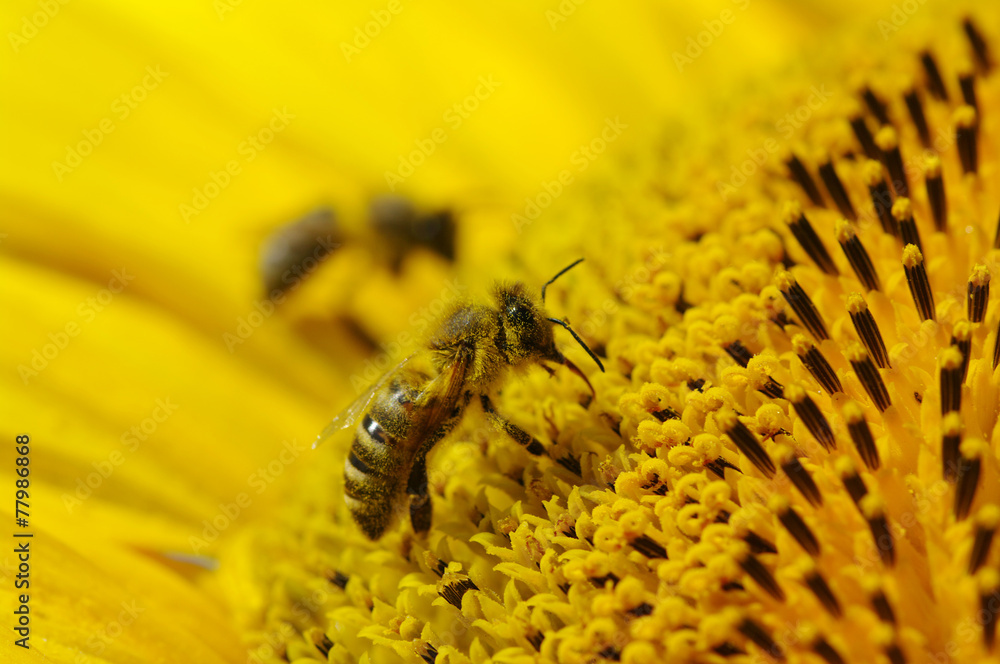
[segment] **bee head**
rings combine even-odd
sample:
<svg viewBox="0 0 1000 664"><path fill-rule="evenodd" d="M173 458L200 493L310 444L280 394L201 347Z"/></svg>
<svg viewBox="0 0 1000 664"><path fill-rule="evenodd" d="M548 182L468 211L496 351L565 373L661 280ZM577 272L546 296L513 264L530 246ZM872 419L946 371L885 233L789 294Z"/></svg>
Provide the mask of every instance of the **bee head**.
<svg viewBox="0 0 1000 664"><path fill-rule="evenodd" d="M565 365L584 380L594 392L585 375L555 347L554 325L558 325L569 331L577 342L583 347L603 372L605 368L595 354L571 328L567 322L560 319L548 317L544 309L545 289L558 277L579 263L581 259L562 270L542 287L540 298L532 297L521 283L498 285L496 297L499 308L500 328L496 342L498 349L505 354L511 364L517 364L526 361L550 361Z"/></svg>
<svg viewBox="0 0 1000 664"><path fill-rule="evenodd" d="M497 347L508 359L512 365L528 360L544 360L561 361L562 356L555 346L552 324L547 319L540 300L532 297L522 283L504 284L497 285L496 296L499 311L500 327L496 341Z"/></svg>

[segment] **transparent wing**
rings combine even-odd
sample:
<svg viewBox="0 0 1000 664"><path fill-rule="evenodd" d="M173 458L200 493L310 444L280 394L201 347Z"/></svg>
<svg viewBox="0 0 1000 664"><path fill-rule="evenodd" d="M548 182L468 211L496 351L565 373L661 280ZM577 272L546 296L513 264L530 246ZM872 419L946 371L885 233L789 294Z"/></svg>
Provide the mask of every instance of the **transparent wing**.
<svg viewBox="0 0 1000 664"><path fill-rule="evenodd" d="M350 405L333 419L318 436L312 447L314 449L340 431L351 426L367 409L375 394L403 369L403 368L416 354L411 354L385 373L370 386Z"/></svg>

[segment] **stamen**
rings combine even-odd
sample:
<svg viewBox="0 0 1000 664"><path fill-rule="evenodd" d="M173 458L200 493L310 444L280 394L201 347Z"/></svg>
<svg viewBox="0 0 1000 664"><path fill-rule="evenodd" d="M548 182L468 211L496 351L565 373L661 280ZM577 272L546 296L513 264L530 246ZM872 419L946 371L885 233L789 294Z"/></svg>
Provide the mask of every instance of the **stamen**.
<svg viewBox="0 0 1000 664"><path fill-rule="evenodd" d="M976 264L973 269L969 281L968 289L967 310L968 319L973 323L981 323L985 315L989 298L989 285L991 277L989 270L983 264Z"/></svg>
<svg viewBox="0 0 1000 664"><path fill-rule="evenodd" d="M868 291L881 289L881 284L869 255L864 246L856 235L852 226L847 220L840 220L836 226L836 235L841 247L859 280Z"/></svg>
<svg viewBox="0 0 1000 664"><path fill-rule="evenodd" d="M959 412L961 408L961 398L962 382L961 377L963 356L957 347L952 346L942 352L940 358L940 378L941 412L942 416L951 412Z"/></svg>
<svg viewBox="0 0 1000 664"><path fill-rule="evenodd" d="M876 614L882 622L892 625L896 625L896 618L894 612L882 587L880 578L876 575L872 575L863 580L867 590L872 607Z"/></svg>
<svg viewBox="0 0 1000 664"><path fill-rule="evenodd" d="M883 126L876 135L875 140L882 153L882 160L890 175L890 184L898 197L909 197L908 185L904 167L898 143L898 138L895 129L890 126Z"/></svg>
<svg viewBox="0 0 1000 664"><path fill-rule="evenodd" d="M962 356L961 378L961 382L964 383L967 373L971 357L972 325L968 321L963 319L955 322L953 326L953 332L951 340L951 345L957 347Z"/></svg>
<svg viewBox="0 0 1000 664"><path fill-rule="evenodd" d="M960 459L956 483L954 509L955 520L964 520L968 515L974 500L981 472L981 459L986 448L986 444L980 439L973 438L963 441L960 446Z"/></svg>
<svg viewBox="0 0 1000 664"><path fill-rule="evenodd" d="M997 621L997 606L1000 602L1000 574L994 569L985 569L978 574L977 579L979 587L980 610L979 615L983 617L983 630L984 644L987 651L992 651L995 645Z"/></svg>
<svg viewBox="0 0 1000 664"><path fill-rule="evenodd" d="M789 533L810 556L817 558L820 554L820 545L815 535L802 518L791 506L787 498L778 494L773 494L768 503L769 509L778 516L779 520Z"/></svg>
<svg viewBox="0 0 1000 664"><path fill-rule="evenodd" d="M795 412L804 423L811 433L824 448L828 452L836 448L836 441L832 430L827 420L817 405L801 386L791 384L785 391L785 396L793 405Z"/></svg>
<svg viewBox="0 0 1000 664"><path fill-rule="evenodd" d="M345 589L350 578L338 570L334 570L327 573L326 577L329 582L342 590Z"/></svg>
<svg viewBox="0 0 1000 664"><path fill-rule="evenodd" d="M813 652L828 664L847 664L843 658L824 637L820 636L813 642L811 647Z"/></svg>
<svg viewBox="0 0 1000 664"><path fill-rule="evenodd" d="M767 375L758 362L754 367L751 367L748 376L753 387L773 399L781 399L784 394L784 387L777 381ZM754 356L740 340L737 339L721 346L735 362L745 369L747 368ZM723 340L736 334L735 328L730 332L726 332Z"/></svg>
<svg viewBox="0 0 1000 664"><path fill-rule="evenodd" d="M918 132L921 143L925 148L929 148L931 144L929 129L919 95L915 89L912 89L904 95L904 99L912 120Z"/></svg>
<svg viewBox="0 0 1000 664"><path fill-rule="evenodd" d="M776 642L770 637L762 625L750 618L745 618L741 624L736 629L755 644L762 650L776 659L781 660L785 659L783 652Z"/></svg>
<svg viewBox="0 0 1000 664"><path fill-rule="evenodd" d="M839 272L832 259L813 227L802 211L801 206L796 202L788 202L785 206L783 212L783 218L796 239L809 256L823 272L836 276Z"/></svg>
<svg viewBox="0 0 1000 664"><path fill-rule="evenodd" d="M752 359L753 355L738 339L732 342L723 346L724 349L737 364L744 368L746 368L750 359Z"/></svg>
<svg viewBox="0 0 1000 664"><path fill-rule="evenodd" d="M859 504L862 513L868 522L874 541L882 562L887 568L895 565L895 555L894 540L885 513L884 501L878 496L871 494L864 497Z"/></svg>
<svg viewBox="0 0 1000 664"><path fill-rule="evenodd" d="M323 656L325 660L329 656L330 651L334 645L331 639L323 631L318 628L312 628L303 634Z"/></svg>
<svg viewBox="0 0 1000 664"><path fill-rule="evenodd" d="M715 418L722 431L729 436L742 454L747 457L759 471L770 480L776 471L774 463L754 434L739 420L733 411L722 411L716 413Z"/></svg>
<svg viewBox="0 0 1000 664"><path fill-rule="evenodd" d="M804 335L799 334L792 337L792 347L808 371L825 391L832 395L843 390L841 383L832 367L814 344Z"/></svg>
<svg viewBox="0 0 1000 664"><path fill-rule="evenodd" d="M892 212L897 224L903 245L912 244L919 248L922 253L923 249L918 230L912 211L912 205L909 199L904 197L900 197L893 203Z"/></svg>
<svg viewBox="0 0 1000 664"><path fill-rule="evenodd" d="M948 95L943 80L933 55L928 51L924 51L920 57L924 69L927 76L927 83L928 89L938 100L948 101Z"/></svg>
<svg viewBox="0 0 1000 664"><path fill-rule="evenodd" d="M835 467L844 484L845 488L860 511L860 502L868 494L867 489L862 478L858 474L853 461L849 457L845 456L836 460Z"/></svg>
<svg viewBox="0 0 1000 664"><path fill-rule="evenodd" d="M694 306L694 305L690 303L685 300L683 291L679 291L677 295L677 299L674 305L674 308L676 312L682 315L688 310Z"/></svg>
<svg viewBox="0 0 1000 664"><path fill-rule="evenodd" d="M889 660L890 664L907 664L907 660L898 643L894 642L885 648L884 653Z"/></svg>
<svg viewBox="0 0 1000 664"><path fill-rule="evenodd" d="M843 216L856 221L857 216L846 190L835 170L832 161L828 161L819 167L820 176L838 209Z"/></svg>
<svg viewBox="0 0 1000 664"><path fill-rule="evenodd" d="M838 618L842 617L842 609L839 602L823 576L817 569L814 569L803 578L806 585L813 593L822 605L833 617Z"/></svg>
<svg viewBox="0 0 1000 664"><path fill-rule="evenodd" d="M630 543L634 549L647 558L667 558L667 553L665 548L660 544L647 535L641 535L634 538Z"/></svg>
<svg viewBox="0 0 1000 664"><path fill-rule="evenodd" d="M867 85L862 92L862 96L869 109L881 125L892 125L888 116L886 106L874 93Z"/></svg>
<svg viewBox="0 0 1000 664"><path fill-rule="evenodd" d="M750 552L748 547L740 545L734 555L741 568L769 595L779 601L785 601L785 594L772 574L755 555Z"/></svg>
<svg viewBox="0 0 1000 664"><path fill-rule="evenodd" d="M977 116L974 108L970 106L962 106L956 110L953 116L955 127L957 147L964 174L977 173L978 157L976 135Z"/></svg>
<svg viewBox="0 0 1000 664"><path fill-rule="evenodd" d="M776 275L775 282L787 302L795 312L802 323L815 339L822 341L829 338L823 321L817 309L809 296L801 287L790 273L786 271L781 271Z"/></svg>
<svg viewBox="0 0 1000 664"><path fill-rule="evenodd" d="M440 581L439 586L438 594L461 611L462 599L467 591L474 590L479 590L473 581L467 578L464 578L449 582Z"/></svg>
<svg viewBox="0 0 1000 664"><path fill-rule="evenodd" d="M945 232L947 223L947 203L941 169L941 162L939 157L931 154L925 161L924 167L925 179L925 185L929 203L931 208L936 230Z"/></svg>
<svg viewBox="0 0 1000 664"><path fill-rule="evenodd" d="M962 421L959 412L950 412L942 417L942 478L950 483L956 481L961 460L959 449L961 443Z"/></svg>
<svg viewBox="0 0 1000 664"><path fill-rule="evenodd" d="M987 72L991 69L992 64L987 43L973 22L971 18L966 18L963 23L963 28L973 50L977 66L981 72Z"/></svg>
<svg viewBox="0 0 1000 664"><path fill-rule="evenodd" d="M845 353L862 385L871 398L873 403L880 411L884 411L892 404L886 387L876 366L862 346L856 343L852 343Z"/></svg>
<svg viewBox="0 0 1000 664"><path fill-rule="evenodd" d="M869 471L876 471L880 465L880 460L874 439L861 407L855 401L849 401L843 406L842 413L847 424L849 434L858 452Z"/></svg>
<svg viewBox="0 0 1000 664"><path fill-rule="evenodd" d="M824 207L824 203L820 192L808 171L796 155L793 154L786 162L792 178L800 185L814 205L818 207Z"/></svg>
<svg viewBox="0 0 1000 664"><path fill-rule="evenodd" d="M1000 361L1000 322L998 322L997 334L995 336L995 343L993 357L992 367L995 371Z"/></svg>
<svg viewBox="0 0 1000 664"><path fill-rule="evenodd" d="M863 297L858 293L853 293L848 296L847 307L856 331L869 354L880 368L890 368L888 353L878 326Z"/></svg>
<svg viewBox="0 0 1000 664"><path fill-rule="evenodd" d="M438 651L433 645L429 643L424 643L425 652L420 655L426 664L433 664L436 662Z"/></svg>
<svg viewBox="0 0 1000 664"><path fill-rule="evenodd" d="M935 320L935 305L922 255L919 249L914 244L907 244L903 251L902 261L912 297L922 320Z"/></svg>
<svg viewBox="0 0 1000 664"><path fill-rule="evenodd" d="M856 115L850 121L851 126L865 154L869 159L876 160L880 159L880 153L874 141L874 138L869 129L866 123L863 115Z"/></svg>
<svg viewBox="0 0 1000 664"><path fill-rule="evenodd" d="M976 110L977 114L980 112L975 91L975 79L972 73L964 73L959 76L959 81L964 103Z"/></svg>
<svg viewBox="0 0 1000 664"><path fill-rule="evenodd" d="M753 531L747 531L743 539L750 547L751 553L758 555L762 553L769 553L776 554L777 552L775 545Z"/></svg>
<svg viewBox="0 0 1000 664"><path fill-rule="evenodd" d="M567 455L555 461L571 472L580 477L582 477L582 468L579 459L571 455ZM527 451L531 452L530 446Z"/></svg>
<svg viewBox="0 0 1000 664"><path fill-rule="evenodd" d="M976 531L968 568L969 575L975 574L985 562L988 556L993 539L1000 521L1000 507L993 505L986 505L979 510L976 516Z"/></svg>
<svg viewBox="0 0 1000 664"><path fill-rule="evenodd" d="M880 221L884 232L899 238L897 223L891 212L893 200L889 187L883 176L881 162L870 160L864 164L862 174L870 193L874 209ZM998 225L998 237L1000 237L1000 225Z"/></svg>
<svg viewBox="0 0 1000 664"><path fill-rule="evenodd" d="M784 394L784 389L782 385L770 377L766 377L766 381L756 387L760 392L769 397L774 399L783 398Z"/></svg>
<svg viewBox="0 0 1000 664"><path fill-rule="evenodd" d="M822 495L810 474L802 465L799 458L795 457L790 447L784 445L780 445L774 450L783 471L792 483L809 503L815 507L820 507L823 503Z"/></svg>

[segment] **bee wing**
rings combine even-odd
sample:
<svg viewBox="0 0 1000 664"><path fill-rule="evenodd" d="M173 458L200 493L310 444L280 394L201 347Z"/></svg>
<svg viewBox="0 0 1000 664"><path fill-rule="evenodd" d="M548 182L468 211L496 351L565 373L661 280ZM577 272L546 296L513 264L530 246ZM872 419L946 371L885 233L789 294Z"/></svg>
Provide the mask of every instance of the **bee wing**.
<svg viewBox="0 0 1000 664"><path fill-rule="evenodd" d="M452 414L465 386L469 367L471 363L471 353L466 351L459 351L455 361L450 364L435 377L427 385L421 392L419 400L427 404L427 415L419 425L419 429L411 434L411 438L418 441L437 431L440 427Z"/></svg>
<svg viewBox="0 0 1000 664"><path fill-rule="evenodd" d="M340 431L351 426L367 409L375 394L379 390L404 368L403 367L416 355L411 354L385 373L379 378L360 395L356 399L353 403L346 408L331 421L318 436L312 447L315 448Z"/></svg>

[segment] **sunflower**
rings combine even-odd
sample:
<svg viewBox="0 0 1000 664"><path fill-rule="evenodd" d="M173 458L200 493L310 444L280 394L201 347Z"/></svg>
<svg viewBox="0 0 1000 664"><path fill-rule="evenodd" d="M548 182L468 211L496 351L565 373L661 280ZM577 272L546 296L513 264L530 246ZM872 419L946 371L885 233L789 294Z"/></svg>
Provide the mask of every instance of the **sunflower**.
<svg viewBox="0 0 1000 664"><path fill-rule="evenodd" d="M775 661L974 661L994 657L1000 581L992 540L1000 519L995 443L998 314L988 301L997 252L996 138L996 10L984 6L965 12L905 2L827 8L735 0L681 10L568 2L506 10L380 2L337 9L257 7L233 0L155 8L40 0L10 6L3 82L14 98L0 109L9 133L0 179L6 219L0 243L6 342L3 346L8 540L2 586L12 628L0 651L10 661L652 662ZM568 371L531 371L505 382L496 406L545 448L533 456L474 412L428 457L431 530L419 535L403 522L372 542L354 524L341 496L350 433L313 451L313 438L337 411L408 353L456 298L486 298L495 278L517 279L533 290L579 256L587 260L549 288L547 303L604 361L606 372L586 369L595 393ZM580 367L590 359L567 335L563 351ZM377 221L403 218L405 238Z"/></svg>

